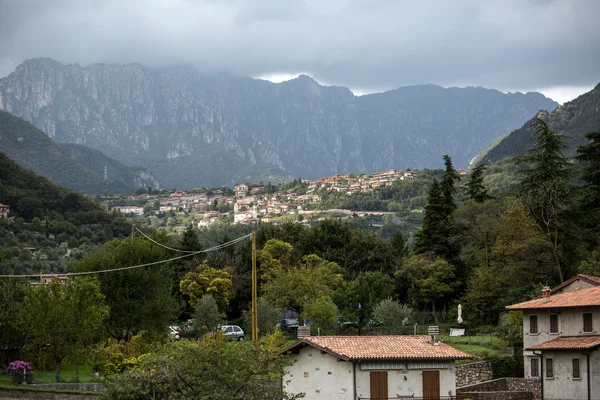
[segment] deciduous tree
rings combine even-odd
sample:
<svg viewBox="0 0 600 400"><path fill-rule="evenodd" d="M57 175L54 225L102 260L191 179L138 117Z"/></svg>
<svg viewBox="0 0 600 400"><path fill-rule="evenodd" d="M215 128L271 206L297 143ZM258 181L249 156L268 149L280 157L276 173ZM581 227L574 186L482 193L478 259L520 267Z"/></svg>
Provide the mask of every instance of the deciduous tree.
<svg viewBox="0 0 600 400"><path fill-rule="evenodd" d="M105 298L96 280L85 278L78 278L64 283L54 280L49 285L39 285L26 295L19 313L19 324L26 336L28 347L38 352L45 353L55 362L56 370L56 381L60 382L60 370L62 361L74 351L78 351L99 327L103 320L108 317L109 307L104 303Z"/></svg>

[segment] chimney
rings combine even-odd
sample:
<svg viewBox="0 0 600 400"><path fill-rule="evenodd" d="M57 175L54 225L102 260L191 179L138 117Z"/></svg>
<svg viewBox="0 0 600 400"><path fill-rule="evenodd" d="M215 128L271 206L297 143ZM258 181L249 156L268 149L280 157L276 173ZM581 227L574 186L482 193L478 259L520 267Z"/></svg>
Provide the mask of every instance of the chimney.
<svg viewBox="0 0 600 400"><path fill-rule="evenodd" d="M304 326L299 326L297 329L297 335L298 339L301 339L312 336L311 335L310 330L310 326L306 325L302 325Z"/></svg>
<svg viewBox="0 0 600 400"><path fill-rule="evenodd" d="M551 295L551 290L549 286L544 286L542 290L542 298L549 298Z"/></svg>
<svg viewBox="0 0 600 400"><path fill-rule="evenodd" d="M437 326L429 326L428 331L429 339L429 343L435 345L439 345L438 341L439 331L439 327Z"/></svg>

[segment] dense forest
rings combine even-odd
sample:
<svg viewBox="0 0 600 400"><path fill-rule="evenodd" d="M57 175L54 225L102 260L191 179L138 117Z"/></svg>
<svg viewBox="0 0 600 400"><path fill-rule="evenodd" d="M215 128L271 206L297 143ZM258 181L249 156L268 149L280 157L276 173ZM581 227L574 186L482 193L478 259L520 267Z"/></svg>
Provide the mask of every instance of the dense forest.
<svg viewBox="0 0 600 400"><path fill-rule="evenodd" d="M4 154L0 152L0 202L10 207L12 219L0 219L0 271L4 274L11 274L49 272L66 272L67 268L65 256L73 250L79 253L84 245L102 244L113 238L128 235L131 229L126 219L121 215L107 213L101 206L86 196L57 185L31 171L22 168Z"/></svg>

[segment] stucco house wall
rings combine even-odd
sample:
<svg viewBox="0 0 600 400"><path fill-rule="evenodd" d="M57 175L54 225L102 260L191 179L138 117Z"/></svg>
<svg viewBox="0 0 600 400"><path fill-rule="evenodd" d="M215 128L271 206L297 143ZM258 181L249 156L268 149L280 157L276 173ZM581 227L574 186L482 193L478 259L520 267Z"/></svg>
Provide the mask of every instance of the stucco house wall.
<svg viewBox="0 0 600 400"><path fill-rule="evenodd" d="M300 350L299 354L289 356L294 360L294 364L287 368L287 373L283 379L285 391L293 394L305 393L304 399L330 399L334 400L353 399L353 365L351 362L339 361L336 357L312 347L307 347Z"/></svg>
<svg viewBox="0 0 600 400"><path fill-rule="evenodd" d="M533 346L561 336L575 336L597 334L600 332L600 310L591 308L580 307L582 308L565 309L561 309L558 315L558 324L559 330L558 334L550 334L550 314L547 309L531 310L524 310L523 315L524 343L524 348L529 348ZM588 333L583 331L583 313L593 313L593 332ZM530 315L537 315L538 333L534 334L530 333Z"/></svg>
<svg viewBox="0 0 600 400"><path fill-rule="evenodd" d="M298 354L289 355L293 361L293 365L287 368L287 372L283 379L284 388L286 392L295 394L304 393L307 400L314 399L352 400L354 395L354 382L353 367L356 375L356 397L361 398L370 398L370 372L384 370L379 367L387 363L356 363L354 367L352 362L343 361L330 354L311 347L307 347L300 350ZM454 361L427 361L420 363L400 362L388 363L393 368L401 369L388 369L388 397L422 397L423 393L422 380L422 370L440 371L440 396L447 396L456 395L455 380L456 367ZM441 368L429 368L432 364ZM425 369L416 369L425 366Z"/></svg>
<svg viewBox="0 0 600 400"><path fill-rule="evenodd" d="M404 369L388 370L388 397L423 397L422 377L423 369L407 369L406 367L410 365L416 366L415 363L403 363ZM450 396L456 394L455 379L455 367L454 362L436 362L434 363L445 366L439 369L427 368L426 371L440 371L440 396ZM356 369L357 389L357 394L359 398L370 398L370 370L362 370L358 364Z"/></svg>
<svg viewBox="0 0 600 400"><path fill-rule="evenodd" d="M544 398L549 399L560 400L564 399L583 400L587 399L587 363L586 356L578 352L545 352L543 358L543 382ZM581 379L573 379L572 374L572 358L580 358ZM546 378L546 360L552 358L553 362L554 378ZM599 399L600 394L597 393L595 399Z"/></svg>

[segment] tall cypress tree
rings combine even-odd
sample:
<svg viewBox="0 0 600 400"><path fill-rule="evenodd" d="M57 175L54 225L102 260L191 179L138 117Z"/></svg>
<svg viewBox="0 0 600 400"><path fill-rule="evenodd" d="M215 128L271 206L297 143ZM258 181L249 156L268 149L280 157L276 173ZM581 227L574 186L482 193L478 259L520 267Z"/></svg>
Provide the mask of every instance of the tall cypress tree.
<svg viewBox="0 0 600 400"><path fill-rule="evenodd" d="M460 176L456 170L453 166L451 157L448 155L444 155L443 157L445 165L445 173L441 185L443 195L446 209L445 214L447 218L456 210L457 206L455 201L454 196L456 192L455 182L460 180Z"/></svg>
<svg viewBox="0 0 600 400"><path fill-rule="evenodd" d="M417 253L423 253L428 251L432 251L439 255L445 256L448 252L448 230L447 209L445 197L442 189L442 185L435 179L434 179L428 191L427 205L425 206L424 217L421 229L417 232L414 250Z"/></svg>
<svg viewBox="0 0 600 400"><path fill-rule="evenodd" d="M567 148L565 136L561 135L549 128L543 120L535 118L533 122L536 132L534 136L535 143L526 156L516 157L512 162L516 164L530 166L530 168L519 171L522 177L517 189L519 196L535 220L538 226L552 244L556 268L561 282L564 280L565 267L561 258L564 253L563 244L564 233L568 230L563 228L569 222L568 213L573 203L575 191L569 182L575 173L570 160L562 153Z"/></svg>
<svg viewBox="0 0 600 400"><path fill-rule="evenodd" d="M465 194L467 195L468 199L480 203L482 203L493 198L489 195L487 189L484 185L483 180L483 175L488 165L482 164L473 169L472 173L470 174L469 179L465 186Z"/></svg>

